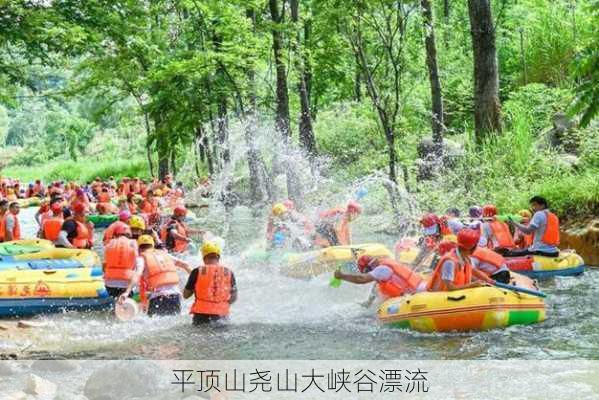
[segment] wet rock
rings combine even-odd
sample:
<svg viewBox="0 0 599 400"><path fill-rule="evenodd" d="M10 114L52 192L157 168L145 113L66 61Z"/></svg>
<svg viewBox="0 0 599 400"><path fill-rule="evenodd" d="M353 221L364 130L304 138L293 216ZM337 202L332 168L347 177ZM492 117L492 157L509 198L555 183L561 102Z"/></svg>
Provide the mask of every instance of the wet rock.
<svg viewBox="0 0 599 400"><path fill-rule="evenodd" d="M118 362L110 363L93 372L86 382L84 390L84 395L90 400L105 400L141 397L146 397L156 394L161 388L160 382L167 382L166 376L166 372L153 363L147 362L142 363L126 362Z"/></svg>
<svg viewBox="0 0 599 400"><path fill-rule="evenodd" d="M599 266L599 218L594 218L583 221L571 222L563 226L560 238L560 248L565 249L574 249L584 260L586 265Z"/></svg>
<svg viewBox="0 0 599 400"><path fill-rule="evenodd" d="M34 374L30 374L26 381L26 385L25 392L35 396L37 400L52 400L55 398L57 391L57 385Z"/></svg>
<svg viewBox="0 0 599 400"><path fill-rule="evenodd" d="M38 360L32 363L31 368L36 371L53 372L68 372L73 371L79 369L79 366L76 362L68 360Z"/></svg>

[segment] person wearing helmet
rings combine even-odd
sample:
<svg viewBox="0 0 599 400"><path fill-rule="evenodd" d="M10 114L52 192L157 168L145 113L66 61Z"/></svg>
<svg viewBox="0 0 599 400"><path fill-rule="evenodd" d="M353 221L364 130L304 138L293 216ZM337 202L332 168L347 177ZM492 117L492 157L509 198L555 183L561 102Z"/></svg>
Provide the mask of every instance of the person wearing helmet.
<svg viewBox="0 0 599 400"><path fill-rule="evenodd" d="M137 242L141 259L125 290L118 299L121 304L130 295L134 286L139 286L142 302L147 302L147 316L162 315L179 315L181 310L181 294L179 288L179 276L177 272L178 267L190 274L191 268L187 263L172 256L163 250L155 248L154 239L149 235L143 235L138 238Z"/></svg>
<svg viewBox="0 0 599 400"><path fill-rule="evenodd" d="M137 205L134 200L134 195L136 195L132 192L130 192L127 196L127 203L128 209L131 214L136 214L138 213L138 209Z"/></svg>
<svg viewBox="0 0 599 400"><path fill-rule="evenodd" d="M205 242L200 249L204 264L192 270L184 289L183 296L185 299L196 296L190 312L193 316L192 325L200 325L224 320L228 318L230 313L230 305L234 303L237 299L237 289L235 277L232 271L227 267L220 263L221 251L220 247L214 243L210 242Z"/></svg>
<svg viewBox="0 0 599 400"><path fill-rule="evenodd" d="M483 208L483 221L481 231L481 238L479 244L482 247L487 247L500 253L504 253L516 247L508 225L505 223L497 220L497 208L493 205L485 205Z"/></svg>
<svg viewBox="0 0 599 400"><path fill-rule="evenodd" d="M356 201L349 201L346 207L341 207L330 209L319 214L319 219L315 225L315 232L313 242L317 247L324 247L344 245L351 245L352 241L351 236L351 223L362 213L362 208Z"/></svg>
<svg viewBox="0 0 599 400"><path fill-rule="evenodd" d="M121 210L119 213L119 219L108 226L104 232L103 241L104 245L107 245L114 236L115 238L115 233L117 229L127 229L129 232L129 237L133 237L132 236L131 230L128 224L132 217L128 210Z"/></svg>
<svg viewBox="0 0 599 400"><path fill-rule="evenodd" d="M560 225L558 217L548 209L548 203L546 199L540 196L534 196L529 202L532 210L534 211L532 218L528 224L518 223L512 220L508 220L512 226L525 234L533 234L533 241L531 246L525 249L516 249L504 254L506 256L538 255L550 257L555 257L559 256L559 250L558 246L560 241Z"/></svg>
<svg viewBox="0 0 599 400"><path fill-rule="evenodd" d="M486 247L477 247L470 257L471 262L473 267L473 271L479 271L485 275L489 279L481 278L491 284L495 281L507 284L511 282L511 275L504 258L502 255Z"/></svg>
<svg viewBox="0 0 599 400"><path fill-rule="evenodd" d="M119 195L117 199L117 206L119 211L124 210L126 210L130 212L129 207L129 205L127 201L127 197L123 195Z"/></svg>
<svg viewBox="0 0 599 400"><path fill-rule="evenodd" d="M528 234L524 233L518 229L515 229L514 234L514 241L517 249L526 249L532 245L533 241L533 234ZM519 210L518 214L522 219L522 224L527 225L530 221L532 214L529 210Z"/></svg>
<svg viewBox="0 0 599 400"><path fill-rule="evenodd" d="M446 214L441 219L441 232L443 236L450 235L456 235L460 230L464 228L464 224L460 220L460 213L459 209L454 207L447 209Z"/></svg>
<svg viewBox="0 0 599 400"><path fill-rule="evenodd" d="M457 248L451 250L443 255L434 269L427 286L428 291L450 291L478 287L484 283L475 278L484 279L478 270L474 271L471 262L470 257L476 248L480 237L480 231L471 229L462 229L457 236Z"/></svg>
<svg viewBox="0 0 599 400"><path fill-rule="evenodd" d="M12 201L8 207L8 211L4 215L0 221L0 241L7 241L20 240L21 238L20 222L19 221L18 215L20 211L20 207L18 202Z"/></svg>
<svg viewBox="0 0 599 400"><path fill-rule="evenodd" d="M266 230L267 247L269 248L282 247L289 233L288 220L288 209L281 203L276 203L272 208L268 220Z"/></svg>
<svg viewBox="0 0 599 400"><path fill-rule="evenodd" d="M149 235L153 238L156 248L164 248L163 244L155 230L147 226L146 221L140 216L135 215L131 217L129 221L129 226L131 229L133 239L138 239L142 235Z"/></svg>
<svg viewBox="0 0 599 400"><path fill-rule="evenodd" d="M90 211L89 199L88 199L86 194L83 189L79 188L74 191L74 196L71 202L70 208L74 210L77 205L82 204L85 208L86 212Z"/></svg>
<svg viewBox="0 0 599 400"><path fill-rule="evenodd" d="M60 231L59 236L56 242L57 247L89 249L93 247L93 224L87 220L87 210L84 204L80 202L73 207L73 215L66 216Z"/></svg>
<svg viewBox="0 0 599 400"><path fill-rule="evenodd" d="M189 243L191 242L189 235L193 233L198 233L202 234L205 232L188 228L184 222L188 210L182 206L177 206L173 211L173 213L169 220L162 228L160 234L160 238L165 244L166 248L170 251L177 253L182 253L186 251Z"/></svg>
<svg viewBox="0 0 599 400"><path fill-rule="evenodd" d="M411 294L426 290L426 283L419 274L414 272L409 266L400 263L388 257L373 257L366 255L361 255L357 261L357 266L360 273L346 273L339 270L335 271L335 278L356 284L367 284L372 282L376 282L379 295L384 299L401 296L407 294ZM376 297L371 295L368 301L363 305L370 306Z"/></svg>
<svg viewBox="0 0 599 400"><path fill-rule="evenodd" d="M122 221L115 221L119 224L114 227L112 234L112 238L105 244L103 268L105 286L109 295L116 299L125 292L136 269L141 268L142 259L138 257L138 246L136 241L131 238L131 231L128 225Z"/></svg>
<svg viewBox="0 0 599 400"><path fill-rule="evenodd" d="M467 226L471 229L480 229L482 223L481 219L482 219L483 212L482 207L478 206L471 206L469 209L470 224Z"/></svg>

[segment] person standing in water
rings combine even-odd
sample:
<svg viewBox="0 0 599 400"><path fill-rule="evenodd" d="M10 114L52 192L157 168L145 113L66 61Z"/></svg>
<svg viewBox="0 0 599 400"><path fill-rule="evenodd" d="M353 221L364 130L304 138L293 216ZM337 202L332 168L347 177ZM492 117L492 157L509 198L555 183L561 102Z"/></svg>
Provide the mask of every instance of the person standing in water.
<svg viewBox="0 0 599 400"><path fill-rule="evenodd" d="M200 325L212 322L220 321L228 318L230 311L230 305L234 303L237 299L237 289L235 277L232 271L220 263L221 250L215 243L207 242L202 245L201 252L204 261L204 265L196 268L191 272L184 290L183 295L185 299L196 296L190 312L193 316L193 325Z"/></svg>
<svg viewBox="0 0 599 400"><path fill-rule="evenodd" d="M147 312L148 316L159 315L176 315L180 313L181 307L181 296L179 288L179 277L177 273L177 268L184 269L187 273L191 273L191 269L189 265L183 261L173 257L164 250L155 249L155 243L151 236L147 235L143 235L138 238L139 253L142 261L133 274L125 291L119 298L119 303L122 303L129 297L134 286L138 285L142 299L148 298L148 303Z"/></svg>
<svg viewBox="0 0 599 400"><path fill-rule="evenodd" d="M7 211L0 222L0 241L4 241L6 242L16 240L20 240L21 236L20 225L18 217L20 210L19 204L16 202L11 202Z"/></svg>

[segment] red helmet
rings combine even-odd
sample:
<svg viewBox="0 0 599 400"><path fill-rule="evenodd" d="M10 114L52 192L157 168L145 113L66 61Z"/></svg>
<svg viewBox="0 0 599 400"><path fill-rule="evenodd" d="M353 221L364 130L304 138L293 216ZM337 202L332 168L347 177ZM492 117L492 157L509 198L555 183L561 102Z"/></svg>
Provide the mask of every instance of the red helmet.
<svg viewBox="0 0 599 400"><path fill-rule="evenodd" d="M482 210L483 217L493 217L497 215L497 209L495 205L485 205Z"/></svg>
<svg viewBox="0 0 599 400"><path fill-rule="evenodd" d="M62 210L62 206L60 202L54 202L50 207L51 211L56 214L60 213Z"/></svg>
<svg viewBox="0 0 599 400"><path fill-rule="evenodd" d="M459 231L457 235L458 248L469 250L474 249L477 245L480 238L480 230L468 229L467 228Z"/></svg>
<svg viewBox="0 0 599 400"><path fill-rule="evenodd" d="M350 201L347 205L346 211L349 213L352 213L359 214L362 212L362 208L358 203L354 201Z"/></svg>
<svg viewBox="0 0 599 400"><path fill-rule="evenodd" d="M113 233L116 236L128 235L131 236L131 229L127 225L123 223L120 223L115 226Z"/></svg>
<svg viewBox="0 0 599 400"><path fill-rule="evenodd" d="M77 202L73 207L73 209L74 213L78 214L82 214L85 213L86 209L85 205L81 202Z"/></svg>
<svg viewBox="0 0 599 400"><path fill-rule="evenodd" d="M375 260L374 258L368 255L363 255L361 256L360 256L357 262L357 266L359 271L363 273L367 272L368 268L374 266L372 265Z"/></svg>
<svg viewBox="0 0 599 400"><path fill-rule="evenodd" d="M434 226L440 224L440 221L438 216L434 214L430 213L429 214L425 214L420 221L421 225L425 228L429 228Z"/></svg>
<svg viewBox="0 0 599 400"><path fill-rule="evenodd" d="M438 244L437 249L439 255L442 256L452 250L456 248L456 243L455 243L451 241L443 240Z"/></svg>
<svg viewBox="0 0 599 400"><path fill-rule="evenodd" d="M177 206L174 210L174 216L181 217L182 217L186 216L187 212L187 210L185 207L181 206Z"/></svg>

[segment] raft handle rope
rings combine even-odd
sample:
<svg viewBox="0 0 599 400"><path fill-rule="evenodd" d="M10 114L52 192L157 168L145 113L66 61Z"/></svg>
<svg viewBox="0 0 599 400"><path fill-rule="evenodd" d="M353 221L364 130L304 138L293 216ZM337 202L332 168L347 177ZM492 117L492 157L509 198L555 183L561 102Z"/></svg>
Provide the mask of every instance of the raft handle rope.
<svg viewBox="0 0 599 400"><path fill-rule="evenodd" d="M452 301L461 301L465 299L466 299L466 295L462 295L458 297L447 296L447 300Z"/></svg>

